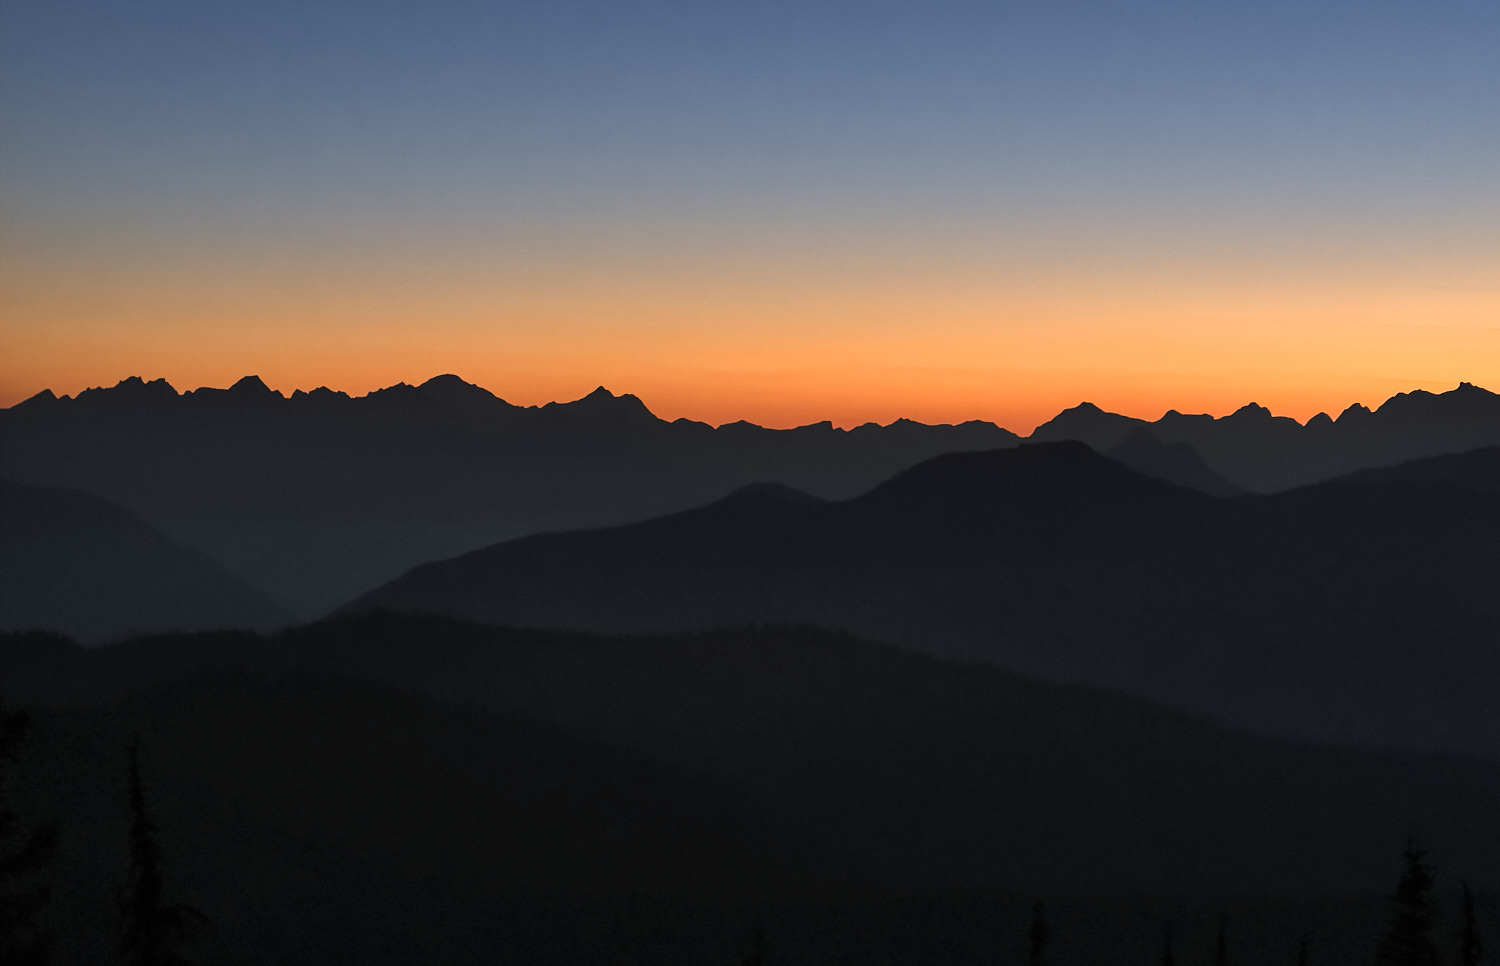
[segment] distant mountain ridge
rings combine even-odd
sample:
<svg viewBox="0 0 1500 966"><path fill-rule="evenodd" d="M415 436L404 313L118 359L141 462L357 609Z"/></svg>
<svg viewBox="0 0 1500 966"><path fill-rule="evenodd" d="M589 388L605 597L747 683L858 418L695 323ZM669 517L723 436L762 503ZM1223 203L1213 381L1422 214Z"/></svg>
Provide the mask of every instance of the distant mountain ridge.
<svg viewBox="0 0 1500 966"><path fill-rule="evenodd" d="M206 552L295 614L318 615L417 564L531 532L622 523L709 502L750 483L775 482L822 497L849 497L937 453L1015 445L1018 437L989 423L931 426L906 421L841 430L825 422L789 430L770 430L742 422L716 427L684 419L669 422L656 418L639 398L598 389L577 401L520 408L454 376L439 376L419 386L400 384L358 398L324 388L285 397L251 375L226 388L179 393L163 380L130 379L64 399L45 392L0 413L0 474L25 483L85 489L130 508L174 540Z"/></svg>
<svg viewBox="0 0 1500 966"><path fill-rule="evenodd" d="M576 401L521 408L451 374L414 386L403 383L356 397L324 388L284 396L250 375L228 388L178 392L164 380L130 379L68 398L45 391L0 413L0 475L26 483L85 490L129 508L172 540L208 554L293 615L318 615L414 566L530 533L621 524L705 504L752 482L778 483L823 499L847 499L934 455L1015 446L1021 438L989 422L930 426L906 420L841 430L826 422L773 431L743 421L715 427L685 419L662 421L637 397L599 389ZM1036 428L1032 441L1079 439L1139 472L1215 495L1283 489L1426 455L1500 444L1500 397L1466 383L1447 393L1403 393L1373 411L1354 405L1334 420L1320 415L1303 426L1253 405L1220 419L1169 412L1154 424L1081 405Z"/></svg>
<svg viewBox="0 0 1500 966"><path fill-rule="evenodd" d="M1373 410L1359 404L1350 405L1335 419L1321 412L1302 425L1252 402L1226 417L1187 415L1172 410L1153 422L1106 412L1088 403L1069 409L1033 430L1031 441L1081 440L1101 452L1120 446L1136 431L1146 430L1163 444L1189 444L1212 470L1238 485L1256 492L1275 492L1330 479L1361 469L1500 444L1500 395L1466 382L1440 395L1421 390L1395 395Z"/></svg>
<svg viewBox="0 0 1500 966"><path fill-rule="evenodd" d="M796 621L841 629L931 653L979 658L1049 678L1111 686L1255 727L1328 739L1436 747L1500 757L1500 646L1500 488L1475 485L1494 464L1477 455L1459 484L1417 462L1381 481L1357 476L1274 495L1218 499L1136 473L1073 441L934 457L853 500L799 504L749 493L701 508L618 528L536 535L417 568L348 607L446 614L494 623L613 632L673 631Z"/></svg>
<svg viewBox="0 0 1500 966"><path fill-rule="evenodd" d="M287 621L269 602L201 554L168 541L127 510L93 495L69 490L25 486L0 480L0 630L13 631L41 628L61 632L93 644L132 634L224 628L271 629Z"/></svg>

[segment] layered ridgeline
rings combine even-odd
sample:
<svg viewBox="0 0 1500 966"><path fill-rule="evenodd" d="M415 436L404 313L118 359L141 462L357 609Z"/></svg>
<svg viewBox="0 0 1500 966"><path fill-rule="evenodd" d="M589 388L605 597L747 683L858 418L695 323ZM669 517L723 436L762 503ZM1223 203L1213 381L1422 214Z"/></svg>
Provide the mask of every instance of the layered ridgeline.
<svg viewBox="0 0 1500 966"><path fill-rule="evenodd" d="M1159 962L1162 922L1175 923L1179 961L1209 962L1219 918L1227 913L1232 962L1286 962L1307 935L1318 963L1367 963L1383 925L1405 835L1417 828L1440 870L1445 949L1452 891L1462 877L1484 896L1500 883L1500 765L1473 759L1310 746L1248 735L1112 693L1038 682L983 666L946 662L809 628L627 638L498 629L428 617L377 615L298 628L275 638L220 634L158 638L85 651L45 638L0 640L0 703L35 709L16 805L24 816L60 818L63 844L50 914L67 962L103 961L114 950L114 895L126 864L125 745L138 736L152 815L164 850L169 898L199 907L217 926L193 955L201 962L530 962L744 962L756 918L765 929L769 962L1022 962L1033 901L1049 901L1048 963Z"/></svg>
<svg viewBox="0 0 1500 966"><path fill-rule="evenodd" d="M193 630L232 627L272 628L286 622L285 616L260 595L204 555L167 540L132 513L97 496L71 490L27 486L0 480L0 630L50 629L96 644L134 631Z"/></svg>
<svg viewBox="0 0 1500 966"><path fill-rule="evenodd" d="M779 432L740 422L723 426L657 419L634 395L614 396L602 388L575 402L522 409L449 375L415 387L403 384L356 398L324 389L285 398L250 376L226 390L204 389L179 394L164 381L135 380L61 399L47 392L0 413L0 476L26 483L86 489L130 508L167 535L213 556L287 609L309 616L322 613L417 564L531 532L622 523L705 503L752 481L776 480L830 497L852 496L933 454L1014 445L1016 436L987 422L933 427L907 421L843 431L825 423Z"/></svg>
<svg viewBox="0 0 1500 966"><path fill-rule="evenodd" d="M324 389L284 397L250 376L228 390L204 389L179 394L164 381L131 380L61 399L47 392L0 412L0 478L91 491L129 508L174 540L211 555L288 610L311 617L415 565L529 533L624 523L707 503L751 482L777 482L829 500L852 497L923 460L942 453L1013 446L1017 436L988 422L933 427L906 421L841 430L827 423L771 431L743 422L719 426L657 419L636 397L599 390L573 403L521 408L450 375L416 386L400 385L356 398ZM1144 473L1217 495L1288 487L1410 458L1500 443L1500 396L1465 384L1443 395L1415 392L1394 397L1374 411L1355 405L1334 420L1318 416L1303 426L1253 405L1223 419L1170 413L1152 424L1079 406L1037 429L1034 440L1077 439Z"/></svg>
<svg viewBox="0 0 1500 966"><path fill-rule="evenodd" d="M1326 480L1363 468L1383 466L1429 456L1500 445L1500 395L1467 383L1439 395L1420 390L1395 395L1374 410L1355 403L1334 419L1321 412L1302 424L1252 403L1222 418L1170 411L1154 422L1105 412L1086 402L1037 427L1030 439L1037 442L1079 440L1102 452L1121 446L1131 435L1144 430L1163 444L1184 444L1192 448L1211 470L1237 485L1256 492L1274 492Z"/></svg>
<svg viewBox="0 0 1500 966"><path fill-rule="evenodd" d="M827 502L773 486L753 487L699 509L619 528L531 536L421 567L356 601L349 609L435 612L505 624L638 632L793 621L840 628L932 653L978 658L1056 679L1113 686L1257 727L1333 739L1439 747L1500 757L1500 460L1493 449L1424 461L1277 494L1220 499L1137 474L1073 441L936 457L849 501Z"/></svg>

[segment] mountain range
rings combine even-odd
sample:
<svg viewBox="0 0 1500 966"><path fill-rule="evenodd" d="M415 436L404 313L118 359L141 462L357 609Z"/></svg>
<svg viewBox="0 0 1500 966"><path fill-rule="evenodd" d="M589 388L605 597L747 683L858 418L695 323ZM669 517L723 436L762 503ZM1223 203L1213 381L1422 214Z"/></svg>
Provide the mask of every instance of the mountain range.
<svg viewBox="0 0 1500 966"><path fill-rule="evenodd" d="M440 376L418 386L401 384L357 398L324 389L284 396L249 376L230 388L178 392L165 382L133 379L66 398L45 392L0 412L0 477L31 485L82 489L127 508L172 541L210 556L285 612L303 617L319 615L419 564L531 533L615 525L703 505L750 483L779 483L831 501L851 498L934 455L1017 446L1021 437L988 422L930 426L905 420L844 430L825 422L788 430L659 419L636 397L599 389L578 401L520 408L454 376ZM1109 413L1085 403L1036 428L1031 441L1078 439L1143 473L1216 495L1280 490L1409 459L1500 444L1500 396L1465 383L1441 395L1418 391L1395 396L1373 411L1354 405L1334 419L1319 415L1303 426L1253 405L1220 419L1170 412L1154 423Z"/></svg>
<svg viewBox="0 0 1500 966"><path fill-rule="evenodd" d="M1379 931L1403 836L1418 830L1445 875L1477 883L1487 929L1500 859L1500 425L1494 395L1468 385L1295 424L1253 406L1220 420L1171 413L1151 424L1081 405L1022 438L990 424L766 428L659 420L637 399L600 390L577 402L520 409L452 376L353 398L325 390L282 397L254 379L192 394L141 381L0 410L0 488L0 629L60 629L93 648L42 632L0 635L0 707L27 706L35 724L22 756L5 759L7 802L27 822L55 815L63 831L50 916L68 962L109 957L127 824L122 748L138 737L174 895L207 911L217 928L200 953L215 962L737 961L768 937L775 961L957 963L1020 959L1033 900L1047 898L1057 966L1157 955L1163 922L1177 927L1183 961L1208 961L1217 924L1231 921L1233 962L1284 962L1311 935L1320 964L1364 963ZM296 627L293 618L339 605L334 617Z"/></svg>
<svg viewBox="0 0 1500 966"><path fill-rule="evenodd" d="M1108 686L1266 730L1333 740L1433 747L1500 757L1500 461L1494 448L1425 460L1276 494L1217 498L1136 473L1074 441L935 457L850 500L825 501L779 487L753 486L702 508L616 528L535 535L420 567L348 605L349 612L388 610L445 614L493 623L615 632L653 632L790 622L837 628L934 654L984 660L1052 679Z"/></svg>
<svg viewBox="0 0 1500 966"><path fill-rule="evenodd" d="M1455 389L1437 394L1419 390L1395 395L1373 410L1359 404L1350 405L1335 419L1321 412L1302 424L1253 403L1221 418L1170 411L1154 422L1108 413L1087 402L1065 411L1032 432L1030 441L1080 440L1101 452L1120 445L1134 432L1147 429L1160 443L1189 445L1215 473L1252 492L1275 492L1323 481L1364 468L1389 465L1423 457L1500 445L1500 395L1463 382Z"/></svg>
<svg viewBox="0 0 1500 966"><path fill-rule="evenodd" d="M111 389L87 391L72 399L38 397L0 412L0 477L24 483L85 489L129 508L170 538L210 554L290 612L316 616L420 563L530 532L625 522L701 504L756 480L779 480L831 496L854 495L898 471L940 452L1012 445L1014 435L986 423L931 427L909 422L841 431L826 423L781 432L740 423L714 428L698 422L657 420L635 396L615 396L601 389L575 402L522 409L453 377L440 377L417 387L401 385L356 398L322 389L285 398L251 376L228 389L177 393L163 381L128 380Z"/></svg>

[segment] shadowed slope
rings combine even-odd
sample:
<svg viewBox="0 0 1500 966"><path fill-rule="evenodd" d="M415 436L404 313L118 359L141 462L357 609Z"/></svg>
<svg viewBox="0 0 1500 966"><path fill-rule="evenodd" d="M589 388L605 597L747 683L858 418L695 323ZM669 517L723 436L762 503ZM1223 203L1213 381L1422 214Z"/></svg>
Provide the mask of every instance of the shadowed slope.
<svg viewBox="0 0 1500 966"><path fill-rule="evenodd" d="M1144 475L1170 482L1216 496L1228 497L1244 493L1243 489L1212 470L1192 448L1184 443L1162 444L1151 431L1140 428L1135 430L1121 443L1103 451L1105 455Z"/></svg>
<svg viewBox="0 0 1500 966"><path fill-rule="evenodd" d="M267 628L284 622L275 608L213 561L164 538L131 513L100 498L76 491L26 486L0 480L0 630L42 628L65 633L94 643L134 633L228 627Z"/></svg>
<svg viewBox="0 0 1500 966"><path fill-rule="evenodd" d="M210 636L147 639L91 653L16 640L0 650L6 701L51 707L67 715L116 706L175 722L152 725L163 741L196 743L200 769L245 760L252 735L287 746L254 753L268 768L278 755L380 758L382 747L429 742L408 766L500 781L518 801L544 801L549 789L631 790L653 804L570 804L573 816L615 811L627 850L694 813L687 826L728 852L769 828L796 833L777 844L759 841L761 876L816 865L829 873L816 888L914 893L965 888L1162 893L1269 888L1291 894L1382 885L1391 845L1412 822L1429 829L1457 866L1479 877L1500 870L1500 830L1487 819L1500 804L1500 766L1464 759L1313 747L1255 737L1109 692L1037 682L992 668L938 660L804 627L628 639L500 629L422 616L371 615L302 627L272 640ZM691 850L671 849L678 872L659 880L653 866L612 873L647 889L756 887L743 868L688 861ZM597 889L610 860L575 847L560 852L545 879L554 888ZM494 768L489 741L552 742L553 778ZM357 803L358 788L295 791L321 811ZM433 715L432 700L474 716L442 726L401 724ZM617 764L598 751L563 751L553 732L624 752ZM283 796L305 781L336 781L309 774L277 780ZM357 783L380 779L340 764L331 771ZM493 874L516 883L541 873L510 867ZM216 781L254 782L237 763ZM341 824L329 815L325 836ZM540 811L526 821L549 825Z"/></svg>
<svg viewBox="0 0 1500 966"><path fill-rule="evenodd" d="M1423 483L1458 486L1500 494L1500 446L1492 446L1461 453L1410 461L1393 466L1360 471L1345 478L1348 482L1359 484L1392 485Z"/></svg>
<svg viewBox="0 0 1500 966"><path fill-rule="evenodd" d="M1114 685L1263 727L1347 739L1426 744L1500 755L1500 651L1493 643L1500 616L1500 505L1491 493L1427 484L1373 486L1341 481L1274 496L1221 500L1139 475L1075 442L937 457L848 502L798 505L746 494L700 509L622 528L535 536L420 568L349 606L351 610L382 608L446 613L494 622L609 630L671 630L768 621L799 621L838 627L936 653L974 656L1061 679Z"/></svg>

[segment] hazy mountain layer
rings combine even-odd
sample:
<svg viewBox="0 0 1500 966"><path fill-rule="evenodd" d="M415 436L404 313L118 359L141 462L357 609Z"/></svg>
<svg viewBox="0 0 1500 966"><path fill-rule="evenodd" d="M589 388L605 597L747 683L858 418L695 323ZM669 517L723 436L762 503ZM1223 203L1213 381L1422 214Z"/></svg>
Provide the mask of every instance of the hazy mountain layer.
<svg viewBox="0 0 1500 966"><path fill-rule="evenodd" d="M1231 482L1210 468L1191 446L1181 442L1167 444L1161 443L1151 431L1143 428L1136 428L1121 443L1103 451L1104 455L1143 475L1169 482L1215 496L1234 496L1245 492L1243 488Z"/></svg>
<svg viewBox="0 0 1500 966"><path fill-rule="evenodd" d="M1032 432L1032 441L1079 440L1102 452L1121 445L1132 433L1145 428L1163 444L1188 443L1212 470L1238 485L1257 492L1274 492L1327 480L1362 468L1382 466L1423 457L1500 445L1500 395L1464 382L1458 388L1438 395L1421 390L1395 395L1374 410L1353 404L1335 419L1320 413L1304 425L1252 403L1223 418L1169 412L1154 422L1108 413L1088 403L1065 411Z"/></svg>
<svg viewBox="0 0 1500 966"><path fill-rule="evenodd" d="M750 482L777 481L828 497L854 496L897 472L937 453L1012 445L1016 436L987 422L933 427L906 421L841 430L824 423L781 432L739 422L716 428L699 422L657 420L635 396L613 396L602 388L577 402L522 409L449 375L415 387L402 384L358 399L324 389L284 398L250 376L228 390L202 389L180 395L163 381L126 380L112 389L89 390L72 399L43 394L0 413L0 474L23 482L85 489L127 506L173 539L208 553L290 610L317 615L417 564L527 533L626 522L706 503Z"/></svg>
<svg viewBox="0 0 1500 966"><path fill-rule="evenodd" d="M619 524L704 504L751 482L778 482L830 500L852 497L932 455L1015 445L1017 436L988 422L931 427L907 421L839 430L826 423L773 431L742 422L720 426L657 419L634 395L615 396L602 389L574 402L521 409L453 376L440 376L418 387L400 385L357 398L323 389L284 398L251 376L227 390L205 389L179 394L163 381L131 380L59 400L48 391L0 413L0 474L25 483L79 488L125 505L174 540L208 554L292 612L314 616L417 565L530 533ZM1034 440L1079 439L1144 473L1221 496L1248 488L1274 490L1426 455L1500 443L1500 397L1467 384L1440 396L1419 391L1394 397L1373 412L1354 405L1334 421L1320 415L1304 427L1252 405L1224 419L1169 413L1155 423L1109 414L1085 404L1038 428Z"/></svg>
<svg viewBox="0 0 1500 966"><path fill-rule="evenodd" d="M37 637L0 642L0 701L41 709L25 761L22 814L59 816L65 844L55 910L71 960L88 961L113 941L113 887L125 869L124 745L139 734L150 800L164 846L169 890L206 911L219 926L204 961L324 962L333 951L362 962L490 962L501 952L537 960L738 961L754 910L771 915L778 962L861 962L890 942L908 950L902 961L942 963L1020 960L1026 908L1039 896L1057 903L1050 962L1087 963L1132 949L1147 962L1170 902L1156 901L1142 929L1142 904L1175 896L1202 903L1205 925L1229 907L1238 962L1277 962L1303 929L1317 928L1326 963L1367 961L1404 834L1419 827L1447 883L1462 875L1482 889L1500 881L1500 766L1471 759L1308 746L1246 735L1108 692L1041 683L982 666L949 663L806 628L626 639L495 629L430 618L379 616L303 627L273 640L224 634L159 638L86 652ZM1273 929L1235 905L1246 890L1290 904L1316 897L1322 912ZM1374 896L1373 916L1351 921L1329 913L1336 896ZM880 897L927 901L886 909L896 928L865 922ZM1206 951L1210 932L1182 925L1183 952ZM735 911L695 926L682 907ZM991 924L973 933L967 901ZM668 952L639 948L655 931Z"/></svg>
<svg viewBox="0 0 1500 966"><path fill-rule="evenodd" d="M498 623L620 631L653 631L792 621L841 628L930 652L976 657L1059 679L1111 685L1264 728L1338 739L1433 746L1500 756L1500 498L1495 491L1431 478L1418 463L1377 482L1337 481L1276 495L1218 499L1139 475L1075 442L937 457L850 501L819 503L749 490L711 506L626 527L533 536L419 568L351 605L450 614Z"/></svg>
<svg viewBox="0 0 1500 966"><path fill-rule="evenodd" d="M270 628L285 622L283 617L266 599L202 554L170 542L130 512L96 496L70 490L35 487L0 481L0 630L51 629L96 643L136 633L217 628Z"/></svg>

